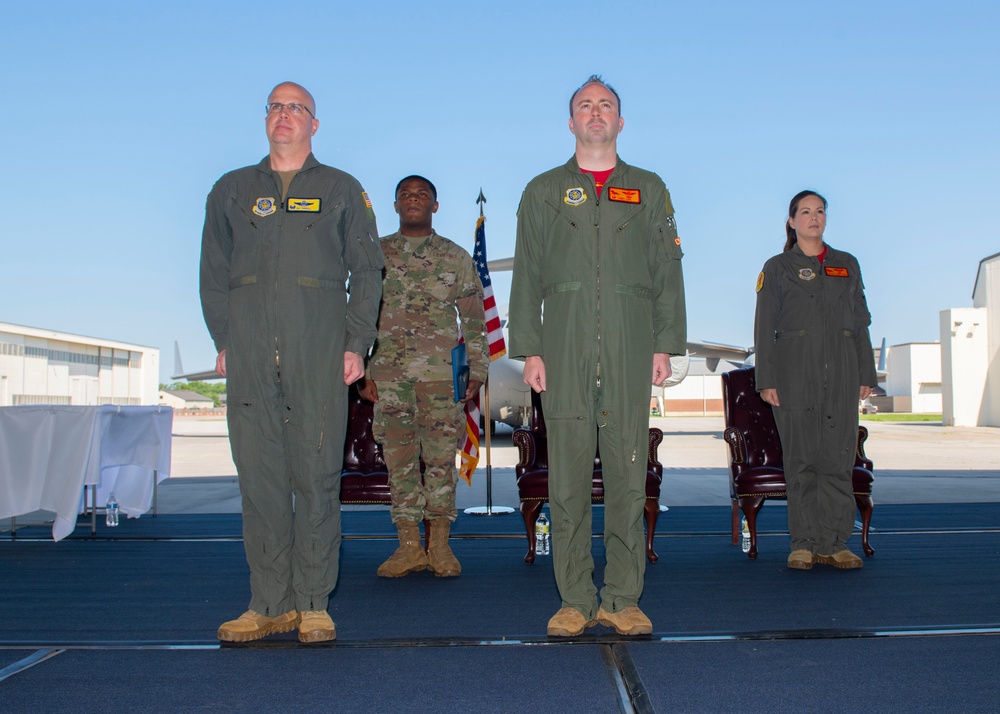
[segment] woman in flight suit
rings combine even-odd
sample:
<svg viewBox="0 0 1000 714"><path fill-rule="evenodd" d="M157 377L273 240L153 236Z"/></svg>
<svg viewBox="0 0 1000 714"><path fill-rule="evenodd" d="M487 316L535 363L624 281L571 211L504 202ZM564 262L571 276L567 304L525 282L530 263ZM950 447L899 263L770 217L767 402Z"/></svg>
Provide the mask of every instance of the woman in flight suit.
<svg viewBox="0 0 1000 714"><path fill-rule="evenodd" d="M758 278L755 325L756 387L763 400L772 406L781 442L787 493L791 551L788 568L809 570L817 562L847 569L862 568L862 561L845 546L853 530L855 506L852 483L858 426L858 399L866 399L877 382L868 327L871 321L857 258L824 244L827 201L814 191L802 191L791 200L786 226L787 239L784 251L768 260Z"/></svg>

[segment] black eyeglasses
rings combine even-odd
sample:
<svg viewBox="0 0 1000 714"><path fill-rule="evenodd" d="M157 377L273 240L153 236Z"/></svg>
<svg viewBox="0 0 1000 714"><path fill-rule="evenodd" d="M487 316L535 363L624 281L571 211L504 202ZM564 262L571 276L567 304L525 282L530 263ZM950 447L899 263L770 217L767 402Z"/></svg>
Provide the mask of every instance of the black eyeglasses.
<svg viewBox="0 0 1000 714"><path fill-rule="evenodd" d="M304 112L308 113L311 117L315 118L314 114L309 109L306 105L299 103L285 103L274 102L266 104L265 108L267 114L277 114L286 109L291 115L300 115Z"/></svg>

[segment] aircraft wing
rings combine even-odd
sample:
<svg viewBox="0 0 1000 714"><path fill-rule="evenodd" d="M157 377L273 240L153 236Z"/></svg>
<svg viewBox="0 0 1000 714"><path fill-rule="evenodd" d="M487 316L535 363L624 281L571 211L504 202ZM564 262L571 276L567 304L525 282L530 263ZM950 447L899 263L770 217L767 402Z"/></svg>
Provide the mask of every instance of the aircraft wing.
<svg viewBox="0 0 1000 714"><path fill-rule="evenodd" d="M725 360L736 366L743 366L753 353L753 347L745 347L709 342L694 342L688 341L687 346L689 356L704 358L710 370L715 370L720 360Z"/></svg>
<svg viewBox="0 0 1000 714"><path fill-rule="evenodd" d="M171 376L171 380L206 381L225 379L214 368L210 371L205 371L190 373L184 373L180 353L179 344L175 340L175 366L174 370L175 374Z"/></svg>

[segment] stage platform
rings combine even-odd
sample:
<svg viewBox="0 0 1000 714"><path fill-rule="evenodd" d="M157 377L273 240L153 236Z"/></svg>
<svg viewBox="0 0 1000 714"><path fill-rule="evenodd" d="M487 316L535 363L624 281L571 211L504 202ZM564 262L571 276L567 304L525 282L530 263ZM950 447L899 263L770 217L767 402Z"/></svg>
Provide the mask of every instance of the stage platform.
<svg viewBox="0 0 1000 714"><path fill-rule="evenodd" d="M246 608L248 578L238 514L175 514L131 520L91 537L87 528L56 544L44 524L0 536L0 708L6 713L139 708L148 712L202 711L391 712L430 710L493 712L720 712L995 711L1000 692L994 670L1000 654L1000 511L998 503L876 504L871 542L876 552L858 572L819 566L808 572L787 570L783 506L767 505L761 515L760 557L752 562L730 542L728 506L673 506L660 517L655 545L661 560L647 568L642 607L655 625L650 638L623 638L600 625L569 641L546 638L545 623L560 604L547 557L525 566L526 542L520 515L458 518L452 546L463 565L462 577L442 580L424 572L393 580L377 578L374 571L395 546L387 512L345 511L340 579L329 608L339 632L336 643L304 646L290 633L247 645L219 645L215 628ZM596 580L603 566L603 543L595 537ZM596 508L595 533L601 529L602 509Z"/></svg>

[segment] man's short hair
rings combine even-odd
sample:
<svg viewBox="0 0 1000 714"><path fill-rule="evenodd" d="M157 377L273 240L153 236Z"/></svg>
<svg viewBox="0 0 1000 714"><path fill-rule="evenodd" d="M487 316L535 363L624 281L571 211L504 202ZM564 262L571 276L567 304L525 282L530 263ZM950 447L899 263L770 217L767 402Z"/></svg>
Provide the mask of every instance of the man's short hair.
<svg viewBox="0 0 1000 714"><path fill-rule="evenodd" d="M602 86L612 93L616 98L618 102L618 108L619 116L621 116L621 101L620 97L614 88L603 80L600 75L592 74L588 79L573 92L569 102L569 108L570 116L573 117L573 102L576 96L582 89L591 84L597 84Z"/></svg>
<svg viewBox="0 0 1000 714"><path fill-rule="evenodd" d="M395 188L394 199L399 194L399 190L403 183L412 179L423 181L428 185L433 195L434 201L437 202L437 190L433 183L428 179L419 175L409 175L400 180Z"/></svg>

